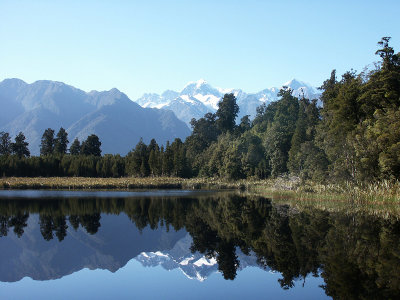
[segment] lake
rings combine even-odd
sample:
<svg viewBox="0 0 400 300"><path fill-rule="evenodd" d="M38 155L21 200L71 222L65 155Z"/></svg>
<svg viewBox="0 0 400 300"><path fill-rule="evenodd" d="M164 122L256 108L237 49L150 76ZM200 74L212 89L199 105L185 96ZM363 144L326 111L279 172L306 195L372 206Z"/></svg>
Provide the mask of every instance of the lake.
<svg viewBox="0 0 400 300"><path fill-rule="evenodd" d="M114 191L4 191L0 192L0 299L239 299L400 299L400 223L398 219L348 211L330 212L307 207L300 210L284 204L277 204L263 197L243 195L233 192L185 191L180 190L123 192Z"/></svg>

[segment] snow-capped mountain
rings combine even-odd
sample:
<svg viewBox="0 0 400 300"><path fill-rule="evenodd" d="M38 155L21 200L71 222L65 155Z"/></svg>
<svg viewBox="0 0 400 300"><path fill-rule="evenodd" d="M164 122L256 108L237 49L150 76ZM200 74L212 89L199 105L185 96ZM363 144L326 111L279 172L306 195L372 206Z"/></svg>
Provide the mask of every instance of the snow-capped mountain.
<svg viewBox="0 0 400 300"><path fill-rule="evenodd" d="M190 248L192 242L192 238L188 232L187 235L178 241L172 249L164 252L159 251L155 252L143 252L135 258L138 261L145 267L154 267L159 265L167 270L180 269L187 278L202 281L206 280L211 274L218 272L218 264L215 258L207 258L202 254L197 252L195 253L191 253ZM236 252L240 263L238 270L239 271L249 266L257 266L257 259L255 253L248 256L244 254L238 248Z"/></svg>
<svg viewBox="0 0 400 300"><path fill-rule="evenodd" d="M304 82L294 79L285 83L280 87L274 87L265 89L257 93L247 93L239 89L234 89L214 88L204 80L202 79L194 82L190 82L179 92L168 90L160 95L152 93L150 94L145 94L135 102L144 107L148 107L166 109L172 110L179 119L189 124L192 118L198 119L202 117L208 112L215 112L218 108L218 103L225 93L233 93L236 97L240 109L238 121L245 115L250 115L251 118L254 118L258 106L264 103L268 104L279 99L278 95L279 91L283 86L287 86L293 90L293 95L299 98L304 97L311 99L319 99L321 92L314 87Z"/></svg>

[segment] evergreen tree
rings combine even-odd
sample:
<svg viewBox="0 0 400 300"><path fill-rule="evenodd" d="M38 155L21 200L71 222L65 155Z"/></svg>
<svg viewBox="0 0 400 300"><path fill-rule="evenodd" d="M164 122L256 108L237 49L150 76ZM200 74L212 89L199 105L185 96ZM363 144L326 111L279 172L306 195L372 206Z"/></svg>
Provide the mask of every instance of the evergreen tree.
<svg viewBox="0 0 400 300"><path fill-rule="evenodd" d="M171 176L172 172L173 172L174 162L173 163L174 156L173 152L169 143L169 141L167 141L167 142L164 153L162 155L162 175L165 176Z"/></svg>
<svg viewBox="0 0 400 300"><path fill-rule="evenodd" d="M325 81L322 87L325 89L321 97L324 103L322 111L322 119L318 128L317 141L319 147L324 150L330 163L331 175L338 179L354 179L356 175L356 171L355 154L354 149L349 142L349 139L353 133L357 125L363 117L361 110L359 98L361 93L362 81L361 77L356 75L354 71L343 73L342 80L339 82L332 78L335 73L333 71L330 80Z"/></svg>
<svg viewBox="0 0 400 300"><path fill-rule="evenodd" d="M241 118L241 121L238 127L237 128L237 135L243 134L245 132L250 130L251 128L251 123L250 116L248 115L246 115Z"/></svg>
<svg viewBox="0 0 400 300"><path fill-rule="evenodd" d="M70 148L70 154L73 155L79 155L81 152L81 145L78 139L79 138L75 138L75 139L72 144Z"/></svg>
<svg viewBox="0 0 400 300"><path fill-rule="evenodd" d="M89 136L88 136L86 140L83 142L82 143L81 150L81 154L86 155L101 156L101 143L97 135L93 134Z"/></svg>
<svg viewBox="0 0 400 300"><path fill-rule="evenodd" d="M235 129L235 120L237 116L239 111L239 107L236 102L236 97L232 94L225 94L221 101L218 104L218 109L216 113L217 119L216 123L219 130L224 133L228 131L231 132Z"/></svg>
<svg viewBox="0 0 400 300"><path fill-rule="evenodd" d="M56 136L54 149L55 153L64 154L66 154L69 141L68 140L68 134L62 126Z"/></svg>
<svg viewBox="0 0 400 300"><path fill-rule="evenodd" d="M149 156L149 160L148 162L151 174L153 176L157 175L158 172L157 167L157 163L156 152L153 150L152 149Z"/></svg>
<svg viewBox="0 0 400 300"><path fill-rule="evenodd" d="M20 133L15 137L15 142L11 144L12 152L15 154L19 157L28 157L30 156L30 152L28 148L29 143L25 141L25 137L23 133L22 132L18 132Z"/></svg>
<svg viewBox="0 0 400 300"><path fill-rule="evenodd" d="M54 138L54 130L50 128L49 128L44 131L44 132L41 139L40 152L40 154L41 156L53 154L54 150L55 139Z"/></svg>
<svg viewBox="0 0 400 300"><path fill-rule="evenodd" d="M282 89L278 94L282 98L272 107L274 115L271 123L267 125L267 129L265 143L265 147L268 161L269 161L271 171L271 175L275 177L287 172L288 170L287 166L289 151L291 147L291 141L296 127L296 123L298 116L299 105L297 97L292 96L292 89ZM270 122L270 120L265 120L262 122ZM269 108L268 106L266 113L268 113Z"/></svg>
<svg viewBox="0 0 400 300"><path fill-rule="evenodd" d="M171 145L171 149L173 154L173 170L174 176L181 177L186 177L188 172L187 173L186 155L184 146L182 141L178 138L177 137Z"/></svg>
<svg viewBox="0 0 400 300"><path fill-rule="evenodd" d="M12 149L11 144L12 146L10 134L6 132L0 132L0 155L8 155L12 153Z"/></svg>

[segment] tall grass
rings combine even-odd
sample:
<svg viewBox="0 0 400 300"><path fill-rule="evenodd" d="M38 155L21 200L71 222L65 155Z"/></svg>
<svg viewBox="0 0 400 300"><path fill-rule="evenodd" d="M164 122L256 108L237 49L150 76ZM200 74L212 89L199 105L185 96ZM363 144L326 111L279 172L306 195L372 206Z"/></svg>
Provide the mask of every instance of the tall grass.
<svg viewBox="0 0 400 300"><path fill-rule="evenodd" d="M121 189L125 190L130 189L245 189L243 182L227 182L212 178L201 178L187 179L172 177L154 177L138 178L134 177L116 178L99 178L77 177L37 177L33 178L23 177L11 177L7 178L0 178L0 189Z"/></svg>
<svg viewBox="0 0 400 300"><path fill-rule="evenodd" d="M352 212L359 211L386 217L393 216L400 217L400 181L384 181L373 183L363 183L345 182L341 184L319 184L311 182L302 182L297 179L287 179L281 178L276 180L268 181L263 184L256 184L250 188L253 193L271 198L276 202L285 203L302 208L310 206L330 211L345 211Z"/></svg>
<svg viewBox="0 0 400 300"><path fill-rule="evenodd" d="M234 189L269 198L277 202L283 202L302 207L310 205L327 210L336 210L340 208L351 210L363 210L367 211L400 215L400 181L383 181L371 184L346 182L341 184L321 184L310 182L305 182L296 177L261 180L248 180L228 181L216 178L197 178L187 179L172 177L157 177L137 178L133 177L117 178L58 177L42 178L11 177L9 178L0 178L0 189L118 189L122 190L139 189L206 189L210 190L217 189Z"/></svg>

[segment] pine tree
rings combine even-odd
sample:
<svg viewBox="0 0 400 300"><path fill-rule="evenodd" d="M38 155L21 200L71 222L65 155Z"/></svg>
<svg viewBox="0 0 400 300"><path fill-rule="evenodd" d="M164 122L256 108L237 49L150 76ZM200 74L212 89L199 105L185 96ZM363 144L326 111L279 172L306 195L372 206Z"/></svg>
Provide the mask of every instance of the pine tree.
<svg viewBox="0 0 400 300"><path fill-rule="evenodd" d="M8 155L12 153L12 149L11 144L12 146L10 134L6 132L0 132L0 155Z"/></svg>
<svg viewBox="0 0 400 300"><path fill-rule="evenodd" d="M86 140L82 143L81 150L81 154L86 155L101 156L101 151L100 146L101 148L101 143L97 135L93 134L89 136L88 136Z"/></svg>
<svg viewBox="0 0 400 300"><path fill-rule="evenodd" d="M70 148L70 154L73 155L79 155L81 152L81 145L78 139L79 138L75 138L75 139L72 144Z"/></svg>
<svg viewBox="0 0 400 300"><path fill-rule="evenodd" d="M235 120L237 116L239 111L239 107L236 102L236 97L232 94L225 94L221 101L218 104L218 109L216 113L217 119L216 123L219 130L223 133L228 131L231 132L235 129Z"/></svg>
<svg viewBox="0 0 400 300"><path fill-rule="evenodd" d="M44 131L44 132L41 139L40 152L40 154L41 156L53 154L54 150L55 141L54 136L54 130L50 128L49 128Z"/></svg>
<svg viewBox="0 0 400 300"><path fill-rule="evenodd" d="M56 136L54 149L55 153L64 154L66 154L69 141L68 140L68 134L62 126Z"/></svg>
<svg viewBox="0 0 400 300"><path fill-rule="evenodd" d="M20 158L25 156L28 157L30 156L30 152L28 148L29 143L25 141L25 137L23 133L22 132L18 132L20 133L15 137L15 142L11 144L12 152L15 154Z"/></svg>

